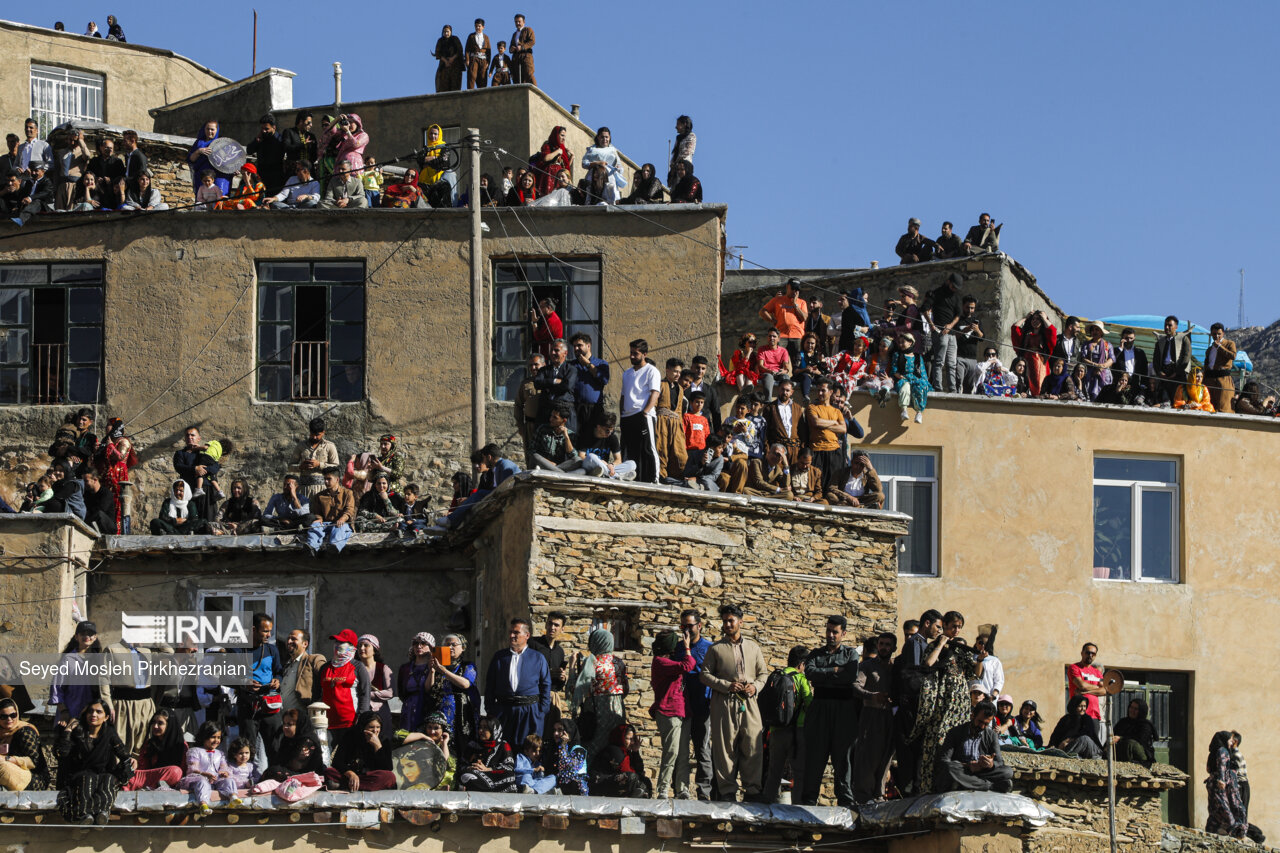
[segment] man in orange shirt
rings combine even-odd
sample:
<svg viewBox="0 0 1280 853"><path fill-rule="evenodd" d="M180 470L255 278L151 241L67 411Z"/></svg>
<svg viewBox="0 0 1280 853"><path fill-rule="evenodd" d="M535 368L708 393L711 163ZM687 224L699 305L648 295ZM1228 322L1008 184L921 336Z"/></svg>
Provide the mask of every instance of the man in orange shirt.
<svg viewBox="0 0 1280 853"><path fill-rule="evenodd" d="M808 406L804 417L808 432L808 444L813 454L813 463L822 471L822 490L824 495L833 485L838 489L843 485L843 478L847 465L840 447L839 436L847 432L846 422L842 413L831 404L831 381L825 377L815 380L812 395L815 401Z"/></svg>
<svg viewBox="0 0 1280 853"><path fill-rule="evenodd" d="M758 316L772 324L777 330L783 344L788 350L794 363L800 352L800 343L804 333L805 322L808 316L808 308L800 293L800 283L798 279L792 278L786 282L784 294L777 295L762 307Z"/></svg>

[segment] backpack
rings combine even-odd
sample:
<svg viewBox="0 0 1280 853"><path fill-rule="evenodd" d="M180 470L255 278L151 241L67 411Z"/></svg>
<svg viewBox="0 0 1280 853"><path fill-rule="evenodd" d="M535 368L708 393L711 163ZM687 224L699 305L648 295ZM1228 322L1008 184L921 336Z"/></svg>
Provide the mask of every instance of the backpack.
<svg viewBox="0 0 1280 853"><path fill-rule="evenodd" d="M793 676L782 669L775 669L769 676L757 699L763 724L768 727L793 725L798 717L796 685Z"/></svg>

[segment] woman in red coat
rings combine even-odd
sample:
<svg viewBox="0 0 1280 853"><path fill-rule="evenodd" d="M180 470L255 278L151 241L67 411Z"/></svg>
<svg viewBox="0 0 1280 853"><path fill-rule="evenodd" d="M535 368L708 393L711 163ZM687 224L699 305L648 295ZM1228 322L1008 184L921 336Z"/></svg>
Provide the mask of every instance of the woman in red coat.
<svg viewBox="0 0 1280 853"><path fill-rule="evenodd" d="M531 169L537 180L537 194L541 197L552 192L556 186L556 175L562 171L568 171L570 180L572 180L573 154L568 151L566 144L566 132L563 126L555 126L548 139L541 147L540 151L531 160Z"/></svg>
<svg viewBox="0 0 1280 853"><path fill-rule="evenodd" d="M1027 376L1031 397L1039 397L1041 383L1048 372L1048 361L1056 345L1058 334L1056 328L1049 323L1043 311L1037 310L1030 312L1020 323L1014 324L1011 330L1012 344L1017 355L1025 359Z"/></svg>

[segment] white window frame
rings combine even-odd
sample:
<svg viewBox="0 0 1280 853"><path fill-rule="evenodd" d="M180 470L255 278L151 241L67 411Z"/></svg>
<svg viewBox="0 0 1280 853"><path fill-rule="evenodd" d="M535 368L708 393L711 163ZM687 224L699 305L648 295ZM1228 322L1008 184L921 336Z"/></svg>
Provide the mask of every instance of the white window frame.
<svg viewBox="0 0 1280 853"><path fill-rule="evenodd" d="M39 124L41 138L58 125L70 121L105 121L105 75L56 66L34 64L30 65L30 92L31 114Z"/></svg>
<svg viewBox="0 0 1280 853"><path fill-rule="evenodd" d="M1099 486L1129 488L1131 493L1131 578L1092 578L1097 582L1177 584L1181 582L1180 498L1181 467L1179 458L1165 456L1112 453L1094 453L1094 465L1101 459L1152 461L1173 464L1175 481L1171 482L1152 480L1119 480L1093 477L1093 489ZM1163 492L1171 495L1172 578L1143 577L1141 564L1142 546L1142 495L1148 492ZM1090 564L1096 561L1092 559L1092 540ZM1093 493L1091 489L1090 498L1092 505Z"/></svg>
<svg viewBox="0 0 1280 853"><path fill-rule="evenodd" d="M278 640L281 626L290 631L296 628L303 628L314 639L315 606L316 590L312 587L288 587L280 588L263 585L246 584L226 587L200 587L196 593L196 611L204 612L206 599L211 598L222 598L229 597L233 598L232 612L255 609L242 606L245 599L265 599L267 603L265 611L275 620L277 611L276 602L280 596L304 596L304 626L287 626L273 625L273 632Z"/></svg>
<svg viewBox="0 0 1280 853"><path fill-rule="evenodd" d="M899 576L913 578L939 577L939 564L938 559L940 531L939 506L939 481L940 459L937 451L923 450L908 450L895 448L891 450L868 451L874 466L875 456L927 456L932 458L934 463L934 477L887 476L877 467L885 494L885 510L898 512L896 484L900 482L918 482L931 484L933 528L931 534L930 567L928 573L904 573L899 569ZM900 542L898 548L899 564L904 550Z"/></svg>

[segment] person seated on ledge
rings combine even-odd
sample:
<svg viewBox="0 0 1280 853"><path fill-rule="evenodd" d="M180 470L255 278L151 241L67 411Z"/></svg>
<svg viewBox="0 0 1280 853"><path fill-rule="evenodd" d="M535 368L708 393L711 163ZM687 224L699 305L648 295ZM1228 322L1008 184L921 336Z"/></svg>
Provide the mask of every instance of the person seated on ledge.
<svg viewBox="0 0 1280 853"><path fill-rule="evenodd" d="M1066 714L1060 719L1048 741L1048 745L1082 758L1100 758L1102 754L1102 744L1099 732L1099 721L1087 715L1088 697L1084 694L1077 694L1068 701Z"/></svg>
<svg viewBox="0 0 1280 853"><path fill-rule="evenodd" d="M274 494L269 500L265 511L259 520L264 528L276 528L288 530L299 529L303 518L310 513L309 499L299 491L299 479L297 475L288 474L284 478L281 492Z"/></svg>
<svg viewBox="0 0 1280 853"><path fill-rule="evenodd" d="M311 520L305 531L305 545L315 557L322 549L331 548L336 552L340 552L352 534L351 525L356 515L356 506L354 496L350 490L342 486L340 479L341 473L339 468L332 466L323 470L324 489L310 500L312 512Z"/></svg>
<svg viewBox="0 0 1280 853"><path fill-rule="evenodd" d="M997 731L990 724L998 711L991 701L985 700L972 707L970 721L954 727L948 732L938 750L934 778L935 794L955 790L994 791L998 793L1009 793L1012 789L1013 769L1003 763Z"/></svg>
<svg viewBox="0 0 1280 853"><path fill-rule="evenodd" d="M1215 412L1209 393L1203 382L1203 369L1199 367L1193 367L1190 371L1186 385L1179 385L1174 396L1174 409L1196 410L1211 413Z"/></svg>
<svg viewBox="0 0 1280 853"><path fill-rule="evenodd" d="M206 495L191 497L191 487L179 477L172 482L171 493L162 504L159 516L150 522L151 535L178 535L201 534L208 532L208 523L205 518Z"/></svg>
<svg viewBox="0 0 1280 853"><path fill-rule="evenodd" d="M160 191L153 186L152 182L153 174L149 168L136 177L129 189L122 210L168 210L169 206L163 201Z"/></svg>
<svg viewBox="0 0 1280 853"><path fill-rule="evenodd" d="M265 194L265 188L257 173L257 167L252 163L244 163L240 170L238 187L228 195L215 203L214 209L223 211L236 210L248 210L257 208L263 201Z"/></svg>
<svg viewBox="0 0 1280 853"><path fill-rule="evenodd" d="M1148 718L1148 705L1144 700L1135 698L1128 705L1126 717L1114 724L1112 741L1115 745L1115 760L1138 763L1148 767L1155 761L1154 742L1157 733L1153 724Z"/></svg>
<svg viewBox="0 0 1280 853"><path fill-rule="evenodd" d="M665 189L661 182L655 175L656 169L652 163L644 163L635 177L635 181L631 193L620 202L622 204L637 205L660 204L665 203L664 198Z"/></svg>
<svg viewBox="0 0 1280 853"><path fill-rule="evenodd" d="M987 213L982 213L979 220L979 224L971 227L967 233L962 246L963 254L973 255L998 252L1000 235L1003 224L994 225L991 216Z"/></svg>
<svg viewBox="0 0 1280 853"><path fill-rule="evenodd" d="M337 166L324 191L320 207L326 209L367 209L368 203L361 178L352 172L351 165L346 161L342 161Z"/></svg>
<svg viewBox="0 0 1280 853"><path fill-rule="evenodd" d="M899 238L895 247L895 253L899 256L901 264L911 264L932 261L937 244L920 233L921 222L919 218L911 217L908 224L908 231Z"/></svg>
<svg viewBox="0 0 1280 853"><path fill-rule="evenodd" d="M266 201L272 209L310 209L318 206L321 199L321 191L319 183L312 177L312 167L309 161L303 160L295 165L295 174L287 180L279 193Z"/></svg>
<svg viewBox="0 0 1280 853"><path fill-rule="evenodd" d="M693 166L689 160L681 160L676 163L675 170L676 183L671 189L670 197L672 203L702 203L703 197L703 191L700 180L694 175Z"/></svg>

